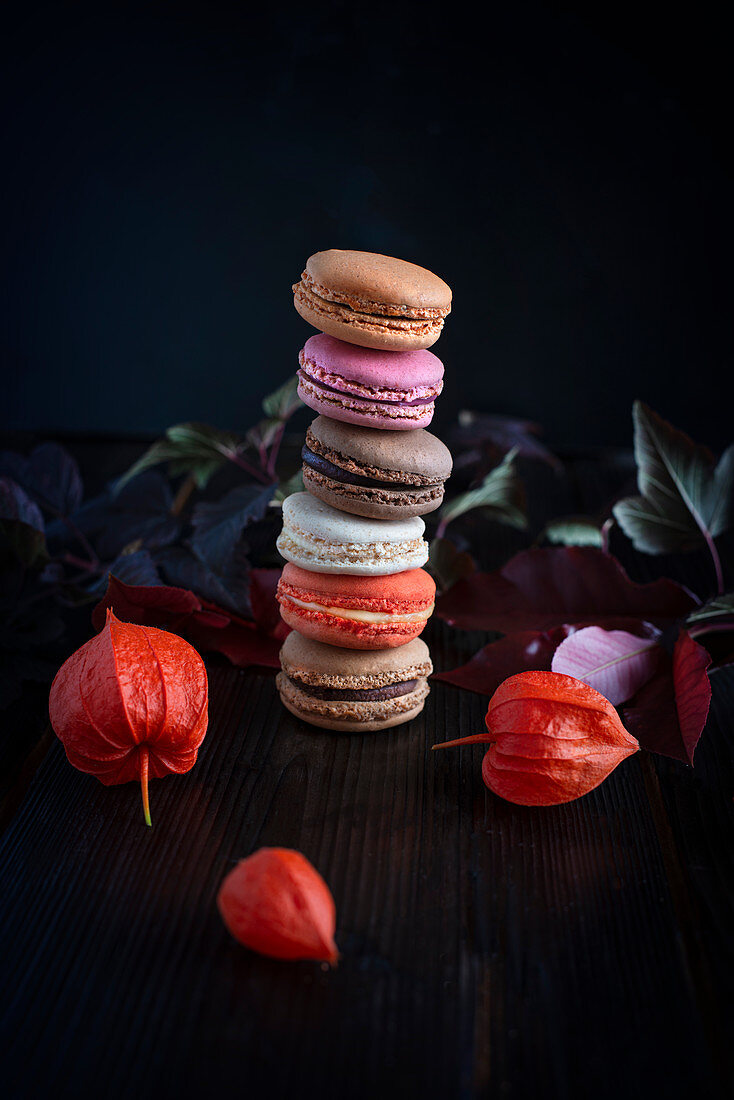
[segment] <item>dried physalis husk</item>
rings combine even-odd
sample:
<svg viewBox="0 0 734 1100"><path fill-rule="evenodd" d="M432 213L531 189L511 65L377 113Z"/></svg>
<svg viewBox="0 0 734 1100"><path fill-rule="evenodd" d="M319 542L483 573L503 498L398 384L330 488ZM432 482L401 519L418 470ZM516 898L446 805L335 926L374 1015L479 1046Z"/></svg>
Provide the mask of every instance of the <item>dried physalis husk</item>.
<svg viewBox="0 0 734 1100"><path fill-rule="evenodd" d="M146 822L151 825L148 795L148 779L191 770L208 724L208 684L205 666L198 652L180 636L159 629L121 622L108 609L105 627L66 661L54 679L50 694L49 709L51 724L63 744L70 764L109 785L140 781Z"/></svg>
<svg viewBox="0 0 734 1100"><path fill-rule="evenodd" d="M231 934L241 943L259 953L281 959L315 959L335 965L339 957L334 938L336 915L334 901L327 885L312 865L300 852L283 848L262 848L238 863L225 879L218 894L217 903L224 922Z"/></svg>
<svg viewBox="0 0 734 1100"><path fill-rule="evenodd" d="M474 742L490 742L490 747L483 760L482 773L485 784L495 793L511 802L524 805L549 806L574 800L595 788L626 758L639 750L639 743L626 730L612 704L594 689L570 676L552 672L530 671L517 674L504 681L490 699L486 719L487 732L434 746L438 748Z"/></svg>

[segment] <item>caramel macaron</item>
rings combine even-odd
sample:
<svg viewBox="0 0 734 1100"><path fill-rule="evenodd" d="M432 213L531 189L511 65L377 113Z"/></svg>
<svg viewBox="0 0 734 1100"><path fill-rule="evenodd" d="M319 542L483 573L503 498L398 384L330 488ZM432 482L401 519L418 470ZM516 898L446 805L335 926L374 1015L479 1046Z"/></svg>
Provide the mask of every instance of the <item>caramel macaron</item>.
<svg viewBox="0 0 734 1100"><path fill-rule="evenodd" d="M450 450L436 437L423 429L401 432L389 432L343 423L320 415L310 425L302 452L304 487L312 495L340 510L368 518L389 519L419 516L436 510L442 504L445 482L453 471Z"/></svg>
<svg viewBox="0 0 734 1100"><path fill-rule="evenodd" d="M280 652L281 671L275 680L283 705L295 716L310 724L326 730L359 733L383 730L405 723L421 713L429 690L427 678L433 671L428 648L422 640L416 639L401 647L369 652L339 648L310 639L292 631L286 639Z"/></svg>
<svg viewBox="0 0 734 1100"><path fill-rule="evenodd" d="M427 349L437 341L451 308L452 290L441 278L426 269L407 261L369 252L333 249L313 254L308 260L300 281L293 286L295 308L304 319L320 331L344 341L370 348L399 351Z"/></svg>

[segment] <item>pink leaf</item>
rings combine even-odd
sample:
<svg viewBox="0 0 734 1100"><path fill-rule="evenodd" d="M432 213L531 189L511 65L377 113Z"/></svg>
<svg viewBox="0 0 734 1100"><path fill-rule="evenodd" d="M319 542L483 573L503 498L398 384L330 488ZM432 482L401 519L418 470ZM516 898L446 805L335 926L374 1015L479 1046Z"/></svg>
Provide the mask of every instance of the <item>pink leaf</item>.
<svg viewBox="0 0 734 1100"><path fill-rule="evenodd" d="M682 629L675 644L672 658L666 654L656 674L637 693L623 712L627 726L644 748L692 764L695 750L707 718L711 695L711 688L707 671L711 656Z"/></svg>
<svg viewBox="0 0 734 1100"><path fill-rule="evenodd" d="M569 675L588 684L616 706L629 699L650 679L658 667L663 651L654 638L643 638L624 631L608 631L596 626L589 626L576 632L560 644L553 655L551 667L552 671Z"/></svg>
<svg viewBox="0 0 734 1100"><path fill-rule="evenodd" d="M452 625L465 629L495 630L504 633L532 630L547 631L565 623L602 625L609 629L623 629L643 620L664 626L687 614L698 604L695 597L683 587L666 578L641 585L632 582L616 559L594 547L550 547L522 551L495 573L478 572L459 581L437 600L437 614Z"/></svg>

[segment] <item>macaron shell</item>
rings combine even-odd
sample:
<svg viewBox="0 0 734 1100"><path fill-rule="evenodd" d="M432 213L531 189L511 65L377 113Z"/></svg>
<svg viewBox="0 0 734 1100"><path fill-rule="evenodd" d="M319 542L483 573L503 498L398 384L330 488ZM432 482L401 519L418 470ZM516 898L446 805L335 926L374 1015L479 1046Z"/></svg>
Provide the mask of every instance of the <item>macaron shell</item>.
<svg viewBox="0 0 734 1100"><path fill-rule="evenodd" d="M306 370L311 366L328 374L381 391L391 391L394 396L423 387L434 387L441 383L444 375L443 362L434 354L423 350L401 353L386 352L362 346L356 347L324 334L309 337L299 355L299 362Z"/></svg>
<svg viewBox="0 0 734 1100"><path fill-rule="evenodd" d="M307 431L307 443L315 452L324 454L351 471L377 476L376 471L394 471L396 480L403 482L410 480L413 485L447 480L452 471L452 460L450 451L437 437L427 432L406 432L387 435L383 432L369 428L347 426L331 418L320 416L313 420Z"/></svg>
<svg viewBox="0 0 734 1100"><path fill-rule="evenodd" d="M317 286L321 286L342 297L355 309L367 301L393 307L404 307L414 312L451 309L452 291L444 280L429 270L412 262L382 254L355 250L329 249L314 254L307 260L305 273Z"/></svg>
<svg viewBox="0 0 734 1100"><path fill-rule="evenodd" d="M411 679L424 679L433 672L428 646L419 638L398 650L387 650L368 654L318 643L292 631L284 641L280 651L281 668L291 677L305 683L342 689L382 686Z"/></svg>
<svg viewBox="0 0 734 1100"><path fill-rule="evenodd" d="M366 624L312 610L296 608L291 605L281 605L280 614L284 622L305 637L333 646L365 651L375 651L403 646L417 638L425 628L426 622Z"/></svg>
<svg viewBox="0 0 734 1100"><path fill-rule="evenodd" d="M430 488L398 491L368 489L320 478L304 466L303 475L305 488L317 498L337 509L368 518L385 519L419 516L435 511L441 505L444 495L443 486Z"/></svg>
<svg viewBox="0 0 734 1100"><path fill-rule="evenodd" d="M281 671L275 679L282 703L294 716L311 725L324 730L357 734L380 731L407 723L421 713L430 690L425 681L408 695L380 703L330 703L320 700L316 700L302 692ZM398 710L395 705L401 701L404 709ZM321 704L315 710L313 704Z"/></svg>

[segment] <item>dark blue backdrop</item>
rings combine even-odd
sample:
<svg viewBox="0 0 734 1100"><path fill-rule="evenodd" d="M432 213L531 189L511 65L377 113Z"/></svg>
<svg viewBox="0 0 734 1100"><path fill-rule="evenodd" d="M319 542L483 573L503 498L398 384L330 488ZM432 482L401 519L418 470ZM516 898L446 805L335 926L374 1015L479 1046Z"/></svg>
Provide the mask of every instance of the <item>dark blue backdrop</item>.
<svg viewBox="0 0 734 1100"><path fill-rule="evenodd" d="M619 4L485 7L489 28L477 22L478 6L310 4L293 10L275 3L254 15L250 6L24 4L11 15L4 34L6 290L3 299L4 400L7 427L152 432L180 419L198 419L237 429L255 420L259 398L292 370L308 329L291 308L290 289L310 251L328 247L355 247L396 254L433 268L455 288L455 309L437 349L448 369L443 420L463 405L539 419L555 445L627 442L631 400L639 395L700 439L719 447L734 435L720 390L731 364L731 180L723 165L729 127L726 39L700 8L694 24Z"/></svg>

